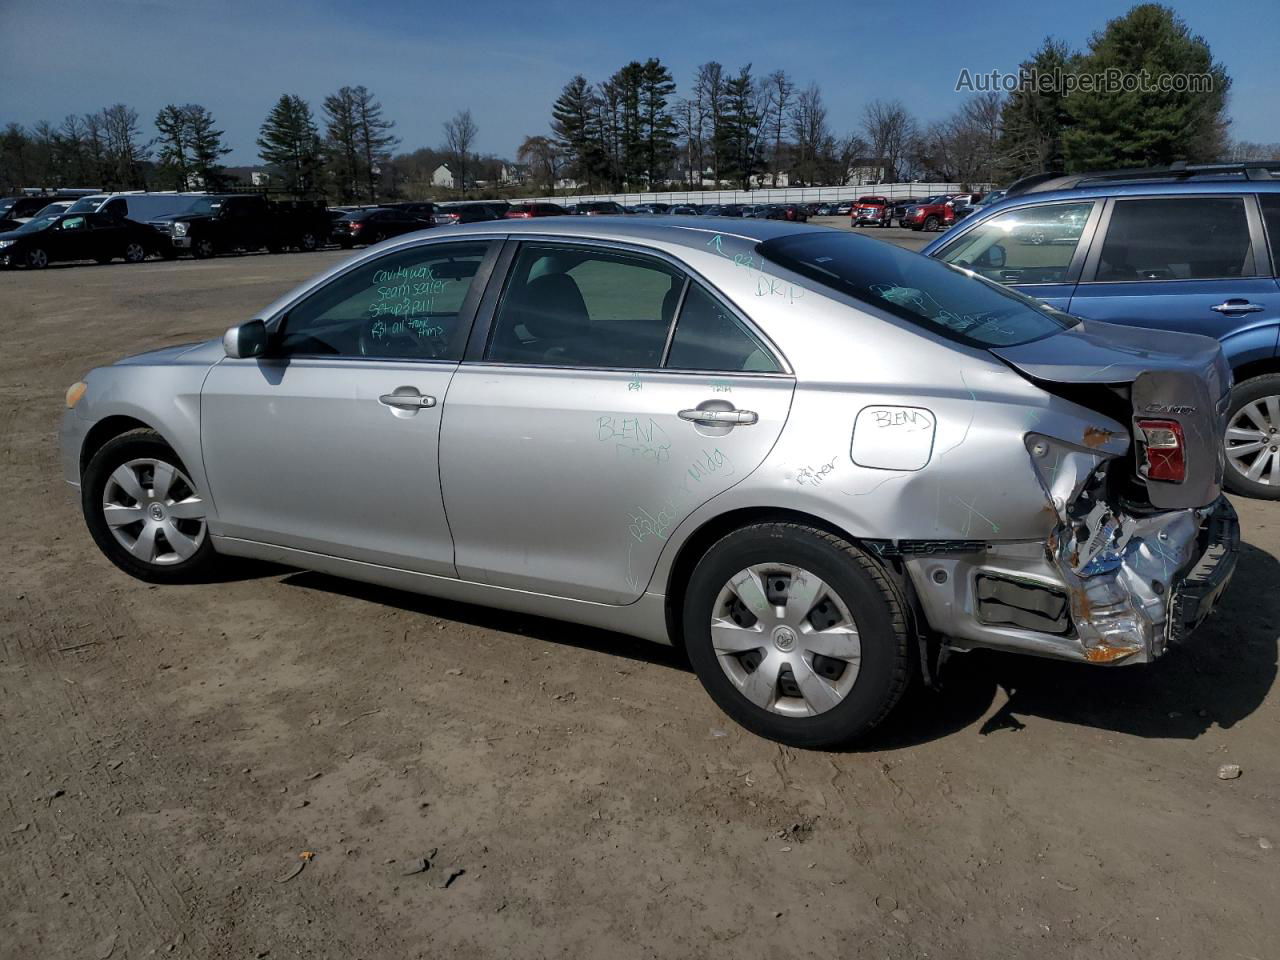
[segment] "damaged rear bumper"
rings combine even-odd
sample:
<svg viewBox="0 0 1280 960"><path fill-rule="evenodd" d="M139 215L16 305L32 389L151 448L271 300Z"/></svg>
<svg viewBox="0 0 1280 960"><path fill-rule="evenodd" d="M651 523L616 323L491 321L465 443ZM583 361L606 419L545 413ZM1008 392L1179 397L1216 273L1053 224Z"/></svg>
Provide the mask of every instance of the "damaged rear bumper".
<svg viewBox="0 0 1280 960"><path fill-rule="evenodd" d="M992 544L935 545L931 554L901 554L930 627L957 649L994 648L1091 663L1145 663L1160 657L1170 644L1185 640L1212 611L1231 579L1239 548L1239 527L1234 510L1224 496L1209 507L1118 517L1106 533L1107 546L1082 559L1079 540L1061 527L1047 541Z"/></svg>

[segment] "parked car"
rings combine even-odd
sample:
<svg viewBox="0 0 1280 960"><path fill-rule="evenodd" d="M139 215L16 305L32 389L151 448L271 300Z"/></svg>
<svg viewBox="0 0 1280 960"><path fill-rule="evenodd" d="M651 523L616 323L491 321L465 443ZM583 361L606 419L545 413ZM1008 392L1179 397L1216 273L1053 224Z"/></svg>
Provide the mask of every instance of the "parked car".
<svg viewBox="0 0 1280 960"><path fill-rule="evenodd" d="M693 204L680 204L671 206L667 212L671 215L675 215L696 216L701 214L699 207Z"/></svg>
<svg viewBox="0 0 1280 960"><path fill-rule="evenodd" d="M491 204L480 202L461 202L441 205L436 207L434 218L436 225L454 225L465 223L492 221L502 219L505 213L505 204L503 211L499 213Z"/></svg>
<svg viewBox="0 0 1280 960"><path fill-rule="evenodd" d="M333 222L328 212L319 201L272 201L259 194L210 194L197 199L185 212L152 218L149 223L169 238L169 257L188 251L199 260L230 252L251 252L263 249L276 253L289 248L312 252L329 241Z"/></svg>
<svg viewBox="0 0 1280 960"><path fill-rule="evenodd" d="M75 201L71 199L66 199L62 200L55 200L47 204L39 210L32 218L33 219L61 214L67 212Z"/></svg>
<svg viewBox="0 0 1280 960"><path fill-rule="evenodd" d="M768 219L768 214L772 205L766 204L753 204L744 206L742 215L744 218L759 219Z"/></svg>
<svg viewBox="0 0 1280 960"><path fill-rule="evenodd" d="M49 204L53 197L48 195L21 195L0 199L0 219L16 221L20 223L29 221L37 216L41 210Z"/></svg>
<svg viewBox="0 0 1280 960"><path fill-rule="evenodd" d="M955 223L955 216L949 195L938 195L923 199L907 207L899 225L918 231L934 232L945 229Z"/></svg>
<svg viewBox="0 0 1280 960"><path fill-rule="evenodd" d="M955 195L951 198L955 219L959 220L971 214L977 207L984 197L982 193L965 194Z"/></svg>
<svg viewBox="0 0 1280 960"><path fill-rule="evenodd" d="M892 222L892 205L887 197L876 195L859 197L851 209L851 226L856 228L865 223L872 224L882 227L890 226Z"/></svg>
<svg viewBox="0 0 1280 960"><path fill-rule="evenodd" d="M598 216L603 215L627 215L631 212L619 203L612 201L589 201L578 203L574 212L578 215Z"/></svg>
<svg viewBox="0 0 1280 960"><path fill-rule="evenodd" d="M1173 330L1218 338L1235 378L1222 441L1228 487L1239 494L1280 500L1280 356L1277 352L1280 301L1280 164L1216 164L1155 170L1120 171L1064 176L1042 175L1013 184L1004 199L967 218L956 230L926 246L926 254L964 267L1085 319L1150 328L1146 347L1157 352ZM1166 398L1152 397L1155 408L1169 403Z"/></svg>
<svg viewBox="0 0 1280 960"><path fill-rule="evenodd" d="M66 480L77 486L89 533L111 563L149 583L207 578L218 555L255 557L414 591L563 619L681 645L710 696L752 731L796 746L829 747L866 732L887 716L914 673L949 649L998 648L1093 664L1150 662L1187 637L1216 604L1235 566L1239 527L1221 491L1220 408L1230 375L1217 342L1169 331L1152 351L1139 330L1077 319L967 273L863 235L747 220L709 245L701 232L635 218L559 218L431 231L369 251L291 292L209 343L166 348L95 370L69 389L60 437Z"/></svg>
<svg viewBox="0 0 1280 960"><path fill-rule="evenodd" d="M140 223L147 223L190 210L196 204L207 200L211 195L205 192L155 192L134 191L121 193L95 193L81 196L67 209L66 213L102 213L118 219L130 219Z"/></svg>
<svg viewBox="0 0 1280 960"><path fill-rule="evenodd" d="M440 225L436 215L440 209L440 205L429 201L401 201L392 202L381 205L384 209L395 209L407 214L416 219L432 225Z"/></svg>
<svg viewBox="0 0 1280 960"><path fill-rule="evenodd" d="M835 206L835 211L834 215L841 216L850 216L853 205L853 200L840 200Z"/></svg>
<svg viewBox="0 0 1280 960"><path fill-rule="evenodd" d="M892 217L899 227L907 227L905 220L907 210L912 206L921 202L922 198L911 197L893 200Z"/></svg>
<svg viewBox="0 0 1280 960"><path fill-rule="evenodd" d="M54 262L93 260L105 264L118 257L130 263L141 262L151 255L161 253L165 240L163 236L147 225L102 214L60 214L36 218L0 235L0 266L23 266L40 270Z"/></svg>
<svg viewBox="0 0 1280 960"><path fill-rule="evenodd" d="M804 222L808 221L808 215L803 205L791 203L773 204L768 206L763 216L767 219L785 220L795 222Z"/></svg>
<svg viewBox="0 0 1280 960"><path fill-rule="evenodd" d="M713 204L704 211L704 216L733 217L742 217L744 214L744 207L740 204Z"/></svg>
<svg viewBox="0 0 1280 960"><path fill-rule="evenodd" d="M631 209L633 213L649 215L654 215L667 214L670 209L670 205L662 203L653 202L651 203L642 203L634 205Z"/></svg>
<svg viewBox="0 0 1280 960"><path fill-rule="evenodd" d="M332 223L332 239L345 249L350 249L358 245L375 245L389 238L432 228L434 223L420 219L404 211L386 208L377 208L370 210L353 211Z"/></svg>
<svg viewBox="0 0 1280 960"><path fill-rule="evenodd" d="M538 201L514 204L505 212L504 217L508 219L524 219L566 215L567 211L558 204Z"/></svg>

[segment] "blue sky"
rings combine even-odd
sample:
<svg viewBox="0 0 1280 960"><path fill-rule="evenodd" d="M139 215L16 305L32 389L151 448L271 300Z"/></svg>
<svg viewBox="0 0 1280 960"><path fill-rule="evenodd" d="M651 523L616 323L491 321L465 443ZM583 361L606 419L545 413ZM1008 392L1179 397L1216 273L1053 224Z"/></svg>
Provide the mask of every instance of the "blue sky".
<svg viewBox="0 0 1280 960"><path fill-rule="evenodd" d="M816 0L806 3L645 2L641 4L556 0L414 3L396 0L375 3L271 0L0 0L0 123L52 121L122 101L138 109L148 138L155 113L167 103L199 102L213 111L233 149L228 163L256 163L255 135L264 115L282 92L299 93L319 112L320 100L339 86L363 83L379 97L408 149L441 143L441 124L460 108L469 107L479 127L477 149L511 157L524 134L546 132L552 100L575 72L600 81L629 60L657 56L670 66L683 93L697 64L713 58L733 69L749 61L760 75L782 67L802 85L815 80L823 89L832 128L838 135L856 130L864 102L876 98L900 98L922 121L943 118L963 99L953 90L959 71L1011 70L1050 34L1078 47L1126 6L1092 0L1036 4L1023 0L985 0L969 3ZM1235 139L1280 142L1280 110L1273 87L1280 7L1276 0L1218 0L1172 4L1234 77L1230 106Z"/></svg>

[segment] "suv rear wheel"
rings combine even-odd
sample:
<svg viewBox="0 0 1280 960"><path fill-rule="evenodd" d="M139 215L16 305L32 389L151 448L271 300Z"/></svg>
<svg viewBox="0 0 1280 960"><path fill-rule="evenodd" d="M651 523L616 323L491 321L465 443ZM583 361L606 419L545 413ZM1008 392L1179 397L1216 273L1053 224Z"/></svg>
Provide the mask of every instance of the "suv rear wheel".
<svg viewBox="0 0 1280 960"><path fill-rule="evenodd" d="M869 731L889 713L904 691L910 674L910 646L903 601L874 560L842 538L799 523L768 523L749 526L725 536L705 553L691 576L681 617L687 653L705 690L732 719L761 736L798 747L823 748L841 745Z"/></svg>
<svg viewBox="0 0 1280 960"><path fill-rule="evenodd" d="M1269 374L1244 381L1234 388L1224 443L1226 454L1226 486L1235 493L1265 499L1280 500L1280 374Z"/></svg>

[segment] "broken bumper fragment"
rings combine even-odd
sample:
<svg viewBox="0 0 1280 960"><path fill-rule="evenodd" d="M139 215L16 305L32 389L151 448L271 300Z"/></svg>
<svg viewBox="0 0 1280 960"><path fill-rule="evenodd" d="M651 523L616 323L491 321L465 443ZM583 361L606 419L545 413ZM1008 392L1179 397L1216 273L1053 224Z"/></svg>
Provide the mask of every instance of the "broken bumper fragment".
<svg viewBox="0 0 1280 960"><path fill-rule="evenodd" d="M929 625L956 649L993 648L1092 663L1145 663L1162 656L1170 643L1182 641L1210 614L1231 579L1239 547L1239 527L1233 508L1224 497L1207 508L1157 512L1142 516L1102 514L1072 530L1063 525L1045 542L987 544L976 550L969 543L952 554L941 544L929 555L901 553Z"/></svg>

